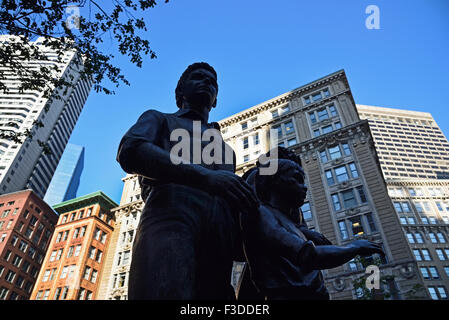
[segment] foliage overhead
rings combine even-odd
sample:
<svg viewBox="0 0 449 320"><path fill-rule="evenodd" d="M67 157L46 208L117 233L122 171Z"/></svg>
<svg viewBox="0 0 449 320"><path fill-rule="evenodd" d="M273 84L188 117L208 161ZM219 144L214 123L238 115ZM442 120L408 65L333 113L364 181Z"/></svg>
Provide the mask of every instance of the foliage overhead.
<svg viewBox="0 0 449 320"><path fill-rule="evenodd" d="M138 67L142 66L145 57L156 58L156 54L150 47L149 41L139 35L149 30L143 17L136 17L156 5L156 0L109 0L105 1L83 0L76 1L62 0L1 0L0 9L0 34L4 34L16 36L16 41L8 41L8 43L0 43L0 93L6 93L10 91L5 81L7 77L13 75L20 84L12 91L20 93L31 90L42 92L47 99L60 99L73 84L73 78L60 77L64 53L74 49L77 53L74 65L78 70L82 63L81 77L92 80L94 91L113 95L115 91L102 84L106 81L117 87L121 84L130 84L121 70L113 61L114 57L112 53L103 51L100 46L106 41L111 42L122 55L128 56L129 60ZM32 130L19 131L14 129L0 128L0 137L20 143L26 138L31 139L37 128L41 127L43 123L36 121ZM43 36L43 45L57 53L57 59L48 64L49 59L33 41ZM30 68L28 62L38 62L38 67ZM13 120L6 127L17 127ZM166 4L170 0L164 0Z"/></svg>

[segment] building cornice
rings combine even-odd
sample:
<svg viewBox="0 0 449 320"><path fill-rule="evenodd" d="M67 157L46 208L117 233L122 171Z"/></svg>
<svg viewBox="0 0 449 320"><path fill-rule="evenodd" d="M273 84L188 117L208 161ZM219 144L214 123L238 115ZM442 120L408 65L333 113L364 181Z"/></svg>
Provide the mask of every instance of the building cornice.
<svg viewBox="0 0 449 320"><path fill-rule="evenodd" d="M344 70L339 70L339 71L298 88L274 98L252 107L248 109L229 117L222 120L218 122L221 128L229 126L233 124L252 117L260 113L275 107L280 106L289 102L293 99L306 93L315 90L320 87L324 85L340 79L344 81L348 88L348 82Z"/></svg>

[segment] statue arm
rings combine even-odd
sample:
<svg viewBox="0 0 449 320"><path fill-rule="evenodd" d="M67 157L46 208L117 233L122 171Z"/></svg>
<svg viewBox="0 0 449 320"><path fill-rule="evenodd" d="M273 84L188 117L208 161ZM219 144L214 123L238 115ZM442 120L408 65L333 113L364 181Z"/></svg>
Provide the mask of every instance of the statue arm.
<svg viewBox="0 0 449 320"><path fill-rule="evenodd" d="M261 208L261 218L263 237L266 241L266 245L271 246L273 250L278 250L279 254L287 257L293 261L296 261L305 271L310 270L318 270L335 268L351 260L357 255L370 255L376 253L383 255L384 253L380 245L374 243L367 240L357 240L352 242L345 246L325 245L317 246L311 241L306 241L295 235L282 227L271 212L265 208Z"/></svg>

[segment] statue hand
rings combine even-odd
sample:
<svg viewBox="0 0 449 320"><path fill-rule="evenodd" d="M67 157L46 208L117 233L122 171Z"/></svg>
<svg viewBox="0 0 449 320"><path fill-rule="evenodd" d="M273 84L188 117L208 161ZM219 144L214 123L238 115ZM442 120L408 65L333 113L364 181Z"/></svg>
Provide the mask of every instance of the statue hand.
<svg viewBox="0 0 449 320"><path fill-rule="evenodd" d="M206 176L204 189L213 194L220 195L232 205L241 211L246 212L251 212L258 209L259 204L258 200L253 190L242 178L231 172L223 170L210 171L210 173Z"/></svg>
<svg viewBox="0 0 449 320"><path fill-rule="evenodd" d="M362 256L368 256L376 253L385 256L385 254L380 245L370 241L366 240L356 240L349 244L351 246L357 249L357 254L358 254Z"/></svg>

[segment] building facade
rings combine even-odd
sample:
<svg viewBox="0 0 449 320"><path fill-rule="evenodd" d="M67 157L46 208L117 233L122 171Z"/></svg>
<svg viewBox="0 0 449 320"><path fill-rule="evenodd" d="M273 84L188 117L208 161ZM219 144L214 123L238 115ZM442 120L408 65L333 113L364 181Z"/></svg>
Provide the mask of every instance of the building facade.
<svg viewBox="0 0 449 320"><path fill-rule="evenodd" d="M380 266L381 274L389 279L382 289L394 299L407 299L415 295L414 288L423 286L423 280L404 234L398 231L401 227L392 202L389 197L367 120L360 120L345 72L341 70L219 121L225 141L235 150L237 157L237 173L242 174L253 166L260 154L265 153L278 144L289 148L301 157L309 191L302 211L309 227L322 233L336 245L344 245L356 239L369 239L382 245L387 255ZM324 271L325 280L332 299L354 299L362 294L353 284L365 271L365 267L357 260L353 260L340 267ZM424 289L418 295L423 298L429 297ZM365 260L369 262L379 257L374 256Z"/></svg>
<svg viewBox="0 0 449 320"><path fill-rule="evenodd" d="M449 286L449 143L430 113L360 105L356 105L360 118L368 120L386 183L397 214L424 281L426 287L432 299L447 299Z"/></svg>
<svg viewBox="0 0 449 320"><path fill-rule="evenodd" d="M129 272L132 254L132 245L143 208L144 204L140 194L141 189L136 175L128 175L123 179L124 185L120 205L112 210L116 220L115 230L112 235L111 245L106 256L105 267L105 271L101 279L98 300L128 300L128 288Z"/></svg>
<svg viewBox="0 0 449 320"><path fill-rule="evenodd" d="M28 300L36 280L57 221L58 217L54 210L43 201L31 190L26 190L3 195L0 196L0 300Z"/></svg>
<svg viewBox="0 0 449 320"><path fill-rule="evenodd" d="M33 140L25 140L21 145L6 139L0 139L0 194L26 189L32 189L39 197L43 198L74 127L90 91L92 82L81 78L80 73L82 66L80 57L74 51L69 51L64 54L61 62L57 62L57 54L53 50L42 45L43 38L39 38L32 44L39 48L40 52L48 56L48 61L32 61L23 63L32 70L44 65L44 67L59 66L60 73L55 75L73 83L73 87L68 87L66 94L58 90L52 93L61 95L61 99L52 99L45 97L43 92L32 90L18 91L20 83L13 73L8 73L8 66L0 66L5 72L6 80L3 81L8 88L8 92L0 92L0 130L19 132L29 130L34 133ZM12 42L21 40L15 37L6 35L0 35L0 46L7 46ZM39 140L47 144L52 152L47 155L37 141ZM41 121L44 127L39 127L34 121Z"/></svg>
<svg viewBox="0 0 449 320"><path fill-rule="evenodd" d="M102 276L105 258L114 228L115 220L110 210L118 205L103 193L99 191L88 195L67 201L54 206L55 210L59 213L59 219L57 224L35 286L31 295L31 300L95 300L98 293L99 280Z"/></svg>
<svg viewBox="0 0 449 320"><path fill-rule="evenodd" d="M79 186L81 174L84 166L84 147L68 143L60 160L43 200L51 206L75 198Z"/></svg>

